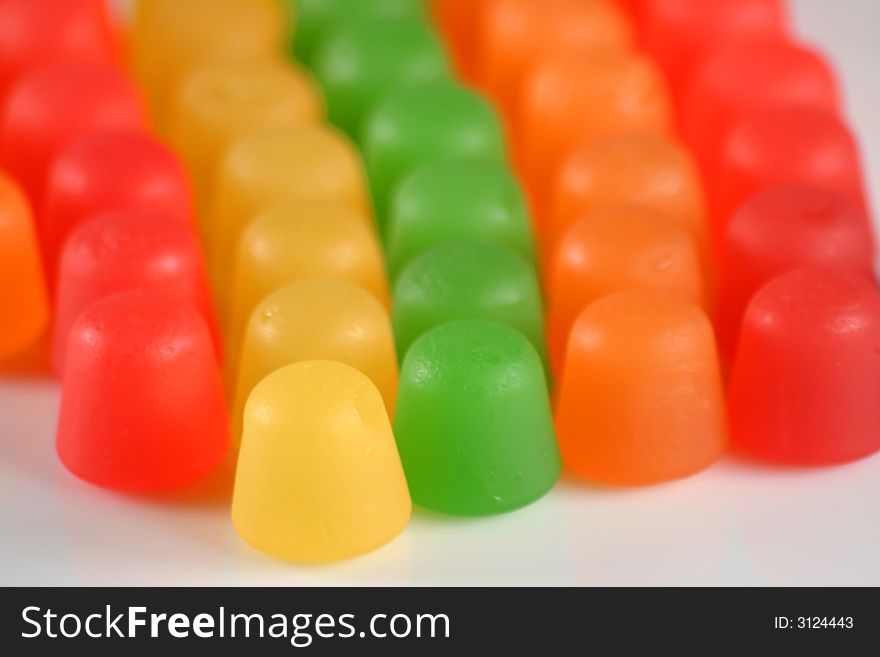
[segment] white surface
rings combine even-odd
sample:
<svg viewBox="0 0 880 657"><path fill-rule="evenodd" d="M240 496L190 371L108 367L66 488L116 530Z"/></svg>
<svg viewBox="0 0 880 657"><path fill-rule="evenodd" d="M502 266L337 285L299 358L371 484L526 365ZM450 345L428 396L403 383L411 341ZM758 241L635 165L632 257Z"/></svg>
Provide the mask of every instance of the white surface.
<svg viewBox="0 0 880 657"><path fill-rule="evenodd" d="M53 438L59 396L56 384L38 381L0 381L0 584L61 585L469 585L494 584L601 585L880 585L880 455L848 466L821 470L779 470L726 459L702 475L681 482L639 490L610 490L564 481L548 497L527 509L501 517L475 520L452 519L417 511L408 530L392 544L371 555L339 565L303 568L266 558L239 541L228 520L229 472L221 473L191 491L159 501L116 495L84 485L65 472L54 455ZM876 183L880 169L880 74L880 2L876 0L793 0L797 32L827 51L844 83L850 116L867 158L866 177ZM880 208L878 185L873 185L874 208Z"/></svg>

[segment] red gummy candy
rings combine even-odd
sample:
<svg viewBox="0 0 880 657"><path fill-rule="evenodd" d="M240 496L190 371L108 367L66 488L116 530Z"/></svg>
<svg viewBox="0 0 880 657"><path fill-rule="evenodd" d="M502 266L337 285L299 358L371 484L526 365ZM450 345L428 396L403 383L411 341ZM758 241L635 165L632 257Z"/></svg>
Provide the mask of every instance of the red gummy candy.
<svg viewBox="0 0 880 657"><path fill-rule="evenodd" d="M147 123L145 111L134 87L120 72L109 66L93 64L63 63L39 68L22 77L10 90L0 116L0 165L18 180L37 209L38 225L47 172L53 158L72 141L86 133L109 130L145 130Z"/></svg>
<svg viewBox="0 0 880 657"><path fill-rule="evenodd" d="M721 275L716 322L719 346L725 356L732 355L744 310L752 295L763 285L776 276L793 269L808 267L857 272L867 277L872 276L874 253L872 227L862 212L841 196L818 188L799 186L785 186L768 189L749 200L734 215L728 226L722 248Z"/></svg>
<svg viewBox="0 0 880 657"><path fill-rule="evenodd" d="M82 312L93 303L107 296L134 289L155 289L169 297L188 302L200 311L213 335L216 348L222 343L216 322L200 246L192 228L175 219L147 210L128 210L100 215L84 223L72 232L65 245L60 264L60 273L53 332L52 365L58 375L63 372L69 334L72 326Z"/></svg>
<svg viewBox="0 0 880 657"><path fill-rule="evenodd" d="M880 295L874 284L860 275L811 269L792 271L771 281L756 294L746 312L729 392L729 409L733 441L741 450L759 458L790 465L823 465L859 459L880 449Z"/></svg>
<svg viewBox="0 0 880 657"><path fill-rule="evenodd" d="M770 42L759 44L739 44L717 50L697 68L684 93L681 118L682 130L686 141L704 166L716 160L718 150L725 136L738 121L759 110L776 105L801 105L815 107L835 112L839 110L839 94L835 77L829 65L818 53L807 47L784 42Z"/></svg>
<svg viewBox="0 0 880 657"><path fill-rule="evenodd" d="M5 97L8 90L18 77L35 67L56 61L115 62L117 57L114 31L110 23L104 0L1 0L0 5L0 102Z"/></svg>
<svg viewBox="0 0 880 657"><path fill-rule="evenodd" d="M867 213L858 146L850 132L837 116L825 110L801 106L775 106L758 112L739 122L726 139L714 172L717 184L710 187L713 197L713 226L716 238L721 238L730 218L740 205L760 191L773 186L796 184L810 185L838 193Z"/></svg>
<svg viewBox="0 0 880 657"><path fill-rule="evenodd" d="M786 31L787 20L784 9L784 0L643 0L641 10L641 40L648 54L654 57L667 76L674 97L678 99L696 63L702 61L710 50L721 44L746 41L750 43L781 39Z"/></svg>
<svg viewBox="0 0 880 657"><path fill-rule="evenodd" d="M73 229L96 214L136 208L174 219L194 230L194 215L192 194L187 174L175 155L160 143L147 135L128 132L92 133L72 143L57 156L48 173L42 227L42 243L45 267L50 289L55 290L58 262L64 241Z"/></svg>
<svg viewBox="0 0 880 657"><path fill-rule="evenodd" d="M76 476L95 485L120 491L153 492L185 486L211 471L222 461L229 448L229 429L219 370L209 332L200 313L191 305L157 291L136 291L113 295L95 303L82 314L72 329L68 350L56 448L63 463Z"/></svg>

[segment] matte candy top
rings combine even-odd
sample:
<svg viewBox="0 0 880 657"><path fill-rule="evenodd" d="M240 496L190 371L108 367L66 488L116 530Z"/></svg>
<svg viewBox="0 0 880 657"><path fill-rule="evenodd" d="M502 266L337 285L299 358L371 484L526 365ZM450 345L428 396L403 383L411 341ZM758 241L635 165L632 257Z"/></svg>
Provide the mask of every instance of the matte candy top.
<svg viewBox="0 0 880 657"><path fill-rule="evenodd" d="M632 45L632 34L626 18L613 3L606 0L543 0L538 3L528 0L486 0L479 9L475 21L477 26L477 67L480 87L486 90L508 117L515 109L517 94L524 75L535 61L549 55L572 55L574 59L582 60L597 53L624 51Z"/></svg>
<svg viewBox="0 0 880 657"><path fill-rule="evenodd" d="M784 42L770 42L757 44L738 44L716 50L697 68L683 96L681 120L682 130L686 140L704 167L716 161L725 136L739 120L759 110L776 105L802 105L837 111L839 104L837 83L829 66L818 53L807 47Z"/></svg>
<svg viewBox="0 0 880 657"><path fill-rule="evenodd" d="M355 23L378 19L392 19L424 16L423 0L344 0L284 0L295 23L292 47L294 57L308 66L312 65L315 51L323 42L326 36L336 28L348 22Z"/></svg>
<svg viewBox="0 0 880 657"><path fill-rule="evenodd" d="M137 0L131 38L133 69L149 100L153 122L164 134L169 103L177 92L182 76L192 68L210 61L242 61L276 56L281 53L288 29L288 18L279 0Z"/></svg>
<svg viewBox="0 0 880 657"><path fill-rule="evenodd" d="M690 229L699 246L708 252L708 221L699 175L687 151L670 138L657 136L625 136L597 139L576 149L563 163L556 177L550 225L543 227L548 254L568 228L589 211L617 206L646 209L676 220Z"/></svg>
<svg viewBox="0 0 880 657"><path fill-rule="evenodd" d="M663 136L671 130L671 120L669 102L662 79L650 60L634 54L618 54L575 59L558 58L537 61L525 80L515 116L514 126L517 164L522 171L532 192L537 214L546 212L553 183L552 177L566 155L579 145L597 138L627 135Z"/></svg>
<svg viewBox="0 0 880 657"><path fill-rule="evenodd" d="M243 343L233 408L233 441L240 442L245 402L253 390L262 379L281 367L301 361L326 359L350 365L370 378L381 394L389 415L393 418L398 384L398 366L391 326L387 311L369 292L345 280L330 278L309 278L277 289L262 300L251 315Z"/></svg>
<svg viewBox="0 0 880 657"><path fill-rule="evenodd" d="M268 294L290 283L314 277L331 277L343 279L361 287L371 294L386 308L390 305L388 287L380 245L372 226L364 216L334 202L302 202L293 201L273 206L257 216L243 232L233 267L233 274L226 304L228 311L225 317L228 351L227 369L233 382L245 329L253 310Z"/></svg>
<svg viewBox="0 0 880 657"><path fill-rule="evenodd" d="M24 195L15 183L5 175L0 172L0 318L0 361L8 358L23 350L39 338L49 321L49 308L32 214Z"/></svg>
<svg viewBox="0 0 880 657"><path fill-rule="evenodd" d="M237 532L255 548L279 558L310 563L347 559L375 550L397 536L408 523L412 505L385 407L378 391L365 375L344 364L326 361L305 361L276 370L256 386L245 407L244 434L237 468L232 508L232 522Z"/></svg>
<svg viewBox="0 0 880 657"><path fill-rule="evenodd" d="M312 68L327 98L330 120L349 135L358 136L364 117L374 104L388 93L405 84L424 83L447 79L449 74L445 53L436 35L422 16L363 21L349 21L329 33L315 53Z"/></svg>
<svg viewBox="0 0 880 657"><path fill-rule="evenodd" d="M562 373L572 327L577 317L588 305L604 296L621 290L634 289L648 290L698 305L705 303L705 290L697 248L687 228L675 220L646 210L623 208L611 208L591 212L573 225L560 242L548 266L547 290L549 310L547 320L548 337L554 373Z"/></svg>
<svg viewBox="0 0 880 657"><path fill-rule="evenodd" d="M420 337L410 348L403 362L394 431L414 502L435 511L457 515L472 516L504 513L534 502L548 492L559 478L561 464L554 433L543 368L535 348L521 333L498 321L462 320L441 325Z"/></svg>
<svg viewBox="0 0 880 657"><path fill-rule="evenodd" d="M717 183L709 190L714 192L713 223L716 237L722 235L732 214L742 203L761 190L772 186L790 184L805 184L827 189L843 196L860 209L866 210L860 157L857 144L846 125L833 114L824 110L801 106L775 106L751 115L739 123L728 136L713 173Z"/></svg>
<svg viewBox="0 0 880 657"><path fill-rule="evenodd" d="M770 40L782 40L788 24L783 0L645 0L641 12L641 41L648 54L656 60L666 75L675 98L679 99L695 66L702 62L711 49L727 43L746 41L751 43Z"/></svg>
<svg viewBox="0 0 880 657"><path fill-rule="evenodd" d="M518 183L505 166L495 163L446 160L433 162L414 170L402 180L392 198L385 236L389 271L393 280L413 258L434 246L445 242L473 240L490 242L507 247L535 265L535 251L526 202Z"/></svg>
<svg viewBox="0 0 880 657"><path fill-rule="evenodd" d="M727 445L727 432L722 385L711 324L695 305L667 296L630 289L598 300L581 314L572 331L564 377L560 386L555 419L565 465L590 480L615 485L646 485L693 475L716 461Z"/></svg>
<svg viewBox="0 0 880 657"><path fill-rule="evenodd" d="M90 306L75 322L68 347L57 439L58 454L66 467L79 478L99 486L119 491L148 492L168 490L190 484L215 468L223 459L229 447L228 419L214 347L203 317L190 303L172 298L161 291L131 291L107 297Z"/></svg>
<svg viewBox="0 0 880 657"><path fill-rule="evenodd" d="M9 88L17 78L33 68L57 61L72 62L76 61L109 63L115 61L118 56L104 0L3 0L0 4L0 102L4 99Z"/></svg>
<svg viewBox="0 0 880 657"><path fill-rule="evenodd" d="M137 92L132 84L116 69L104 65L60 63L34 70L19 80L10 91L0 117L0 164L18 179L36 208L39 225L48 169L54 157L76 138L95 131L143 131L146 125L146 116Z"/></svg>
<svg viewBox="0 0 880 657"><path fill-rule="evenodd" d="M210 63L192 69L183 79L169 116L169 139L184 160L192 177L204 235L209 231L210 203L214 190L216 171L225 152L236 140L255 130L279 128L294 125L318 122L324 116L323 99L309 75L294 64L278 59L231 63Z"/></svg>
<svg viewBox="0 0 880 657"><path fill-rule="evenodd" d="M880 320L880 297L875 284L861 275L811 269L793 271L774 279L756 293L746 311L730 384L729 405L734 444L749 454L782 464L823 465L861 458L880 449Z"/></svg>
<svg viewBox="0 0 880 657"><path fill-rule="evenodd" d="M203 316L219 353L222 343L214 312L201 250L192 228L175 218L147 209L131 209L95 215L72 230L66 242L60 263L53 334L52 363L56 374L62 374L71 327L82 312L93 303L112 294L141 289L157 290L169 297L192 304Z"/></svg>
<svg viewBox="0 0 880 657"><path fill-rule="evenodd" d="M540 289L531 263L514 253L498 245L475 242L456 242L439 245L417 257L403 270L394 291L393 320L399 355L405 355L411 344L420 336L436 326L458 319L486 319L504 322L523 333L531 342L546 364L546 350Z"/></svg>
<svg viewBox="0 0 880 657"><path fill-rule="evenodd" d="M871 225L863 213L845 198L823 189L804 186L784 186L767 189L748 200L734 215L727 227L721 253L721 281L716 325L721 353L729 358L734 350L743 313L750 298L764 284L776 276L800 267L819 267L829 270L858 272L868 278L872 277L875 251Z"/></svg>
<svg viewBox="0 0 880 657"><path fill-rule="evenodd" d="M43 220L42 241L47 276L51 290L56 289L58 262L64 242L72 230L97 214L118 210L136 209L161 215L178 222L190 232L194 230L194 210L188 176L175 155L158 141L144 134L128 132L100 132L90 134L73 142L58 154L49 170Z"/></svg>
<svg viewBox="0 0 880 657"><path fill-rule="evenodd" d="M222 295L229 294L230 265L234 260L242 231L260 212L284 200L301 201L334 201L346 206L363 216L370 216L370 202L362 162L356 149L341 133L324 126L304 126L262 130L252 133L238 141L227 153L220 167L209 244L211 271L216 293Z"/></svg>
<svg viewBox="0 0 880 657"><path fill-rule="evenodd" d="M506 150L504 138L498 118L488 102L478 95L450 82L437 83L428 85L408 86L389 95L374 108L365 121L360 140L373 191L377 215L382 227L393 189L411 171L432 161L444 159L455 159L502 163L506 161Z"/></svg>

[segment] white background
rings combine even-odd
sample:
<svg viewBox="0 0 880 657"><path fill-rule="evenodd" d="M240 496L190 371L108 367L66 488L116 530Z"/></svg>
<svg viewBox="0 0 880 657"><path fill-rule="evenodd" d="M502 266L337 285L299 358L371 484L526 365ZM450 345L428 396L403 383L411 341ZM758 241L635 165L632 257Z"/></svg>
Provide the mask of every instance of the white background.
<svg viewBox="0 0 880 657"><path fill-rule="evenodd" d="M622 585L880 585L880 455L843 467L819 470L782 470L726 459L701 475L681 482L637 490L604 489L564 480L548 497L520 512L488 519L460 520L416 510L409 528L397 540L374 554L341 564L309 568L280 562L257 553L238 539L229 522L228 499L231 476L228 468L191 491L158 500L127 497L96 489L74 479L57 463L53 443L60 390L52 382L0 379L0 585L499 585L503 584ZM849 116L862 144L875 208L880 208L880 185L880 2L876 0L792 0L796 33L823 48L838 70L846 93Z"/></svg>

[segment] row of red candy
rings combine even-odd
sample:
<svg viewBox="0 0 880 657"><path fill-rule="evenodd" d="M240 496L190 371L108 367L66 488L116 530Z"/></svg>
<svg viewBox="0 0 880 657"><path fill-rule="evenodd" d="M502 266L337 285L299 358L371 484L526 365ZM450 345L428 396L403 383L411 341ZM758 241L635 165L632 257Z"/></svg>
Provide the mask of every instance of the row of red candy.
<svg viewBox="0 0 880 657"><path fill-rule="evenodd" d="M125 72L122 33L104 0L5 0L0 3L0 170L0 305L9 312L0 328L0 360L18 355L19 361L8 366L17 372L43 360L42 345L21 353L42 336L52 313L52 368L66 380L58 436L58 452L65 465L80 477L115 489L164 489L187 483L212 470L228 452L229 427L218 363L220 341L196 225L190 179L175 155L150 133L148 113L139 89ZM127 447L119 442L119 431L150 433L150 443L131 439ZM108 444L122 445L112 453L99 451ZM138 472L149 480L135 481Z"/></svg>

